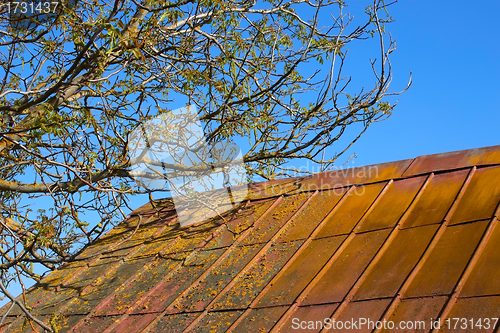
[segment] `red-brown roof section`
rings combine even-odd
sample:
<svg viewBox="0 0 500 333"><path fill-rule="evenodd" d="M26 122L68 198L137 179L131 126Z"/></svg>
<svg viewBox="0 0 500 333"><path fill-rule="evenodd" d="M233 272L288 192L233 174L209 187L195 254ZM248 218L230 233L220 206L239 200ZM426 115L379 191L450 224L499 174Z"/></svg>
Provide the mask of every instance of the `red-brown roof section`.
<svg viewBox="0 0 500 333"><path fill-rule="evenodd" d="M466 331L479 331L477 319L481 319L482 332L499 331L492 326L500 315L500 227L497 220L500 200L500 146L419 157L413 159L252 185L246 202L228 215L182 229L177 222L175 210L168 201L157 202L155 209L147 205L135 211L128 219L85 250L80 260L66 265L50 274L27 293L28 304L33 308L32 313L47 322L57 314L57 324L60 332L320 332L316 320L357 321L361 319L376 321L425 321L425 329L405 331L431 332L430 321L440 319L441 325L435 332L448 331L447 323L456 324L453 318L466 318ZM6 320L12 324L2 328L4 332L32 331L20 311L14 307ZM400 332L405 330L372 329L365 326L353 332Z"/></svg>

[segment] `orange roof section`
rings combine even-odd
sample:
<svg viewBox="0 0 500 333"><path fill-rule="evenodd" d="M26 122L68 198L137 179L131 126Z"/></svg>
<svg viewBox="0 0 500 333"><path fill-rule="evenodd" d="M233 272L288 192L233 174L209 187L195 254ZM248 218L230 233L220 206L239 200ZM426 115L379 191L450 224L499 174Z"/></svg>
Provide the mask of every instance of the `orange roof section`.
<svg viewBox="0 0 500 333"><path fill-rule="evenodd" d="M26 294L33 315L47 322L54 320L60 332L316 332L328 330L328 322L341 331L354 324L353 332L428 332L467 331L498 332L500 312L500 227L497 220L500 200L500 146L424 156L402 161L317 174L312 176L258 183L250 186L248 200L225 216L180 229L172 203L165 200L139 208L125 221L85 250L77 261L67 264L50 274ZM19 309L6 306L1 312L11 324L0 328L1 332L31 331ZM421 329L397 329L402 322Z"/></svg>

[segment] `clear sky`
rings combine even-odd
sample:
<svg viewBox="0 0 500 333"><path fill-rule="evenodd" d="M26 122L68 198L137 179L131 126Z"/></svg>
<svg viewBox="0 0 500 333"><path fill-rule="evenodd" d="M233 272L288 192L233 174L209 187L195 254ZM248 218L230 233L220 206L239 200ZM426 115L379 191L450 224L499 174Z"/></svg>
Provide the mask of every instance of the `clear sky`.
<svg viewBox="0 0 500 333"><path fill-rule="evenodd" d="M359 166L392 161L430 154L496 145L500 144L498 133L500 118L498 99L500 95L500 51L497 22L500 11L500 0L465 1L461 0L401 0L390 7L389 12L395 21L386 27L397 41L397 50L391 54L394 75L393 90L404 89L410 70L413 74L413 84L407 92L399 96L399 103L390 119L372 125L350 150L358 155L355 161L347 165ZM367 1L351 1L356 6Z"/></svg>

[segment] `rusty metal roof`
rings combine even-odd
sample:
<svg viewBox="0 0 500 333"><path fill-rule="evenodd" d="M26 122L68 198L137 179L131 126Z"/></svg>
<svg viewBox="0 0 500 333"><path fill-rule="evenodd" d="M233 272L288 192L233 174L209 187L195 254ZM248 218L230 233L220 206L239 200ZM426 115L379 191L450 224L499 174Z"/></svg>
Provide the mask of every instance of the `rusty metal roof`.
<svg viewBox="0 0 500 333"><path fill-rule="evenodd" d="M82 253L81 259L53 272L26 294L33 314L48 322L56 313L59 332L295 332L294 322L326 320L350 321L362 318L374 321L422 320L426 322L426 332L430 331L430 320L440 318L443 332L447 318L483 319L483 332L493 332L493 326L486 330L484 318L500 318L500 227L497 220L500 198L500 146L418 157L414 159L318 174L314 176L251 184L248 200L228 215L181 229L170 201L158 201L154 209L149 205L142 207ZM20 311L14 307L7 316L10 325L3 328L4 332L31 331ZM317 328L297 330L303 332L320 332Z"/></svg>

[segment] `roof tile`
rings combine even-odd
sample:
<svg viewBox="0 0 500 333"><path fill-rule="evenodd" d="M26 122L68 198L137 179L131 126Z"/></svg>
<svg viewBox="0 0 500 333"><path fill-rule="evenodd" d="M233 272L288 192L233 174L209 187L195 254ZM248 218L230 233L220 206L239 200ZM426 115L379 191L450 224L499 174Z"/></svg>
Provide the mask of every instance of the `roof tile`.
<svg viewBox="0 0 500 333"><path fill-rule="evenodd" d="M500 227L499 223L496 223L491 235L476 263L475 262L470 275L467 279L461 291L461 296L464 297L491 295L500 294L500 253L499 249L500 239Z"/></svg>
<svg viewBox="0 0 500 333"><path fill-rule="evenodd" d="M111 327L116 321L121 320L119 316L108 315L104 316L100 316L92 317L88 318L82 322L83 325L76 331L85 332L105 332L107 328Z"/></svg>
<svg viewBox="0 0 500 333"><path fill-rule="evenodd" d="M447 227L445 232L439 240L434 248L405 293L405 297L415 297L452 294L454 288L477 246L487 226L489 221L483 221L472 223ZM469 240L466 242L462 241L465 239Z"/></svg>
<svg viewBox="0 0 500 333"><path fill-rule="evenodd" d="M416 298L402 300L395 312L394 312L386 319L395 323L395 329L383 329L379 332L385 332L389 333L396 332L408 332L409 328L413 328L412 332L430 332L431 320L435 320L448 299L448 296L438 296L434 297ZM396 325L404 322L405 326L400 330ZM419 327L422 329L417 329Z"/></svg>
<svg viewBox="0 0 500 333"><path fill-rule="evenodd" d="M478 169L474 174L458 207L452 216L449 223L454 224L477 220L487 219L492 217L500 201L500 167L485 167L487 168Z"/></svg>
<svg viewBox="0 0 500 333"><path fill-rule="evenodd" d="M385 182L362 186L357 186L347 193L347 197L335 211L334 213L328 216L325 223L319 232L315 237L318 238L347 234L351 232L352 230L380 193L386 184Z"/></svg>
<svg viewBox="0 0 500 333"><path fill-rule="evenodd" d="M217 237L213 237L205 247L205 249L211 249L229 246L234 242L237 237L237 235L241 233L254 225L254 224L261 216L265 214L274 201L274 199L270 200L265 200L254 203L250 203L247 207L238 211L234 214L235 218L229 219L225 223L227 227L222 229L222 234Z"/></svg>
<svg viewBox="0 0 500 333"><path fill-rule="evenodd" d="M91 284L86 288L80 291L76 297L62 310L62 313L66 315L71 314L86 314L93 310L98 305L107 297L113 293L118 291L123 283L142 268L152 261L148 258L141 258L143 259L128 260L122 263L114 269Z"/></svg>
<svg viewBox="0 0 500 333"><path fill-rule="evenodd" d="M351 302L347 304L344 308L339 308L334 315L334 319L337 321L342 322L342 326L336 326L338 331L342 331L344 323L349 322L350 324L354 321L358 322L358 327L350 326L354 329L344 330L351 332L373 332L373 325L369 322L376 322L381 318L387 307L390 303L391 299L374 299L374 300ZM361 325L364 321L366 324Z"/></svg>
<svg viewBox="0 0 500 333"><path fill-rule="evenodd" d="M38 301L46 301L56 290L56 288L73 277L76 272L86 268L88 261L77 261L69 265L67 264L61 267L61 269L55 271L42 280L40 284L34 286L26 296L27 304L31 304L31 307L35 308ZM15 305L9 314L18 315L22 313L20 308ZM2 307L1 316L5 313L7 309Z"/></svg>
<svg viewBox="0 0 500 333"><path fill-rule="evenodd" d="M199 313L181 313L179 314L167 315L163 316L149 328L149 332L154 333L162 333L166 332L173 333L179 333L183 332L186 327L197 317L199 316Z"/></svg>
<svg viewBox="0 0 500 333"><path fill-rule="evenodd" d="M295 242L279 243L272 246L262 255L258 257L248 269L242 272L235 280L234 286L222 294L216 301L211 309L216 310L238 309L245 308L249 305L267 284L281 269L304 241L293 241Z"/></svg>
<svg viewBox="0 0 500 333"><path fill-rule="evenodd" d="M339 169L317 174L305 179L300 183L301 187L299 188L320 189L331 189L356 185L366 184L384 181L391 179L400 178L405 170L406 170L413 160L409 159L410 160L404 160L360 167L344 169Z"/></svg>
<svg viewBox="0 0 500 333"><path fill-rule="evenodd" d="M155 286L162 282L163 278L167 275L178 269L184 260L188 256L189 252L182 252L178 254L171 254L163 256L152 262L150 266L144 268L138 271L139 275L137 275L130 281L121 285L120 288L113 293L104 301L98 306L94 307L94 315L113 315L124 314L127 309L137 300L143 296Z"/></svg>
<svg viewBox="0 0 500 333"><path fill-rule="evenodd" d="M196 311L202 311L221 291L253 258L263 246L262 244L253 245L234 248L228 252L220 263L206 271L206 275L190 287L168 307L167 313L191 312Z"/></svg>
<svg viewBox="0 0 500 333"><path fill-rule="evenodd" d="M346 191L345 187L340 189L327 191L320 191L314 195L311 201L306 207L299 211L285 227L284 233L280 235L277 241L284 242L307 238L322 221L339 201Z"/></svg>
<svg viewBox="0 0 500 333"><path fill-rule="evenodd" d="M317 304L335 302L341 302L354 284L364 271L386 239L389 234L390 230L381 230L355 235L343 251L341 251L332 263L326 267L320 278L314 285L305 298L303 304Z"/></svg>
<svg viewBox="0 0 500 333"><path fill-rule="evenodd" d="M338 169L312 175L313 176L300 177L256 183L249 186L249 190L248 199L252 200L256 199L274 197L284 194L297 194L306 191L326 190L357 185L379 182L396 178L400 178L413 161L413 159L404 160L360 167L343 169Z"/></svg>
<svg viewBox="0 0 500 333"><path fill-rule="evenodd" d="M278 305L290 305L307 285L321 269L341 244L346 237L344 236L338 236L312 240L302 249L296 252L297 255L291 259L292 263L285 267L278 273L277 278L272 281L272 286L263 292L255 307L266 307ZM303 268L307 266L308 270Z"/></svg>
<svg viewBox="0 0 500 333"><path fill-rule="evenodd" d="M294 312L289 316L287 320L279 330L280 333L304 332L311 333L316 332L320 332L321 326L316 323L319 321L323 322L325 318L329 318L337 308L340 304L336 303L334 304L330 304L311 306L300 307L296 308Z"/></svg>
<svg viewBox="0 0 500 333"><path fill-rule="evenodd" d="M222 333L226 331L238 317L242 315L243 310L239 310L236 311L210 312L200 320L196 328L196 332L203 333Z"/></svg>
<svg viewBox="0 0 500 333"><path fill-rule="evenodd" d="M490 147L466 150L453 152L422 156L416 158L403 175L405 177L437 171L449 170L463 168L496 164L500 164L500 146L493 146Z"/></svg>
<svg viewBox="0 0 500 333"><path fill-rule="evenodd" d="M366 278L354 296L354 300L360 300L387 297L393 297L410 272L417 263L438 228L436 225L431 225L398 231L394 239L390 245L390 250L385 251L377 262L372 262L373 267L367 274Z"/></svg>
<svg viewBox="0 0 500 333"><path fill-rule="evenodd" d="M422 195L418 198L415 204L405 220L402 224L402 228L407 228L431 224L441 223L457 196L469 172L469 169L454 171L434 175L423 191Z"/></svg>
<svg viewBox="0 0 500 333"><path fill-rule="evenodd" d="M134 309L132 313L147 313L152 311L157 312L161 312L173 301L203 273L212 263L216 261L226 249L214 249L216 250L202 251L193 257L189 257L185 260L180 268L166 275L162 282L155 286L147 295L147 297L141 300L134 305Z"/></svg>
<svg viewBox="0 0 500 333"><path fill-rule="evenodd" d="M289 307L287 306L278 306L276 307L265 308L257 309L251 309L246 311L231 328L231 332L266 332L270 331Z"/></svg>
<svg viewBox="0 0 500 333"><path fill-rule="evenodd" d="M359 226L355 230L355 232L364 232L372 230L382 229L392 227L397 223L412 201L423 184L427 177L425 176L397 180L391 183L386 191L382 194L381 198L370 211Z"/></svg>
<svg viewBox="0 0 500 333"><path fill-rule="evenodd" d="M438 332L456 332L460 330L467 332L497 332L500 327L500 305L500 296L494 296L475 298L467 298L459 299L446 317L441 320L441 325L442 329ZM466 321L467 326L460 327L465 324ZM479 327L478 324L482 324L482 328ZM472 321L475 326L471 327ZM458 322L455 318L459 318ZM481 319L479 323L477 319Z"/></svg>
<svg viewBox="0 0 500 333"><path fill-rule="evenodd" d="M241 245L245 245L259 243L265 243L271 240L272 237L280 230L283 225L289 221L292 216L296 213L313 193L311 192L306 192L295 195L285 196L270 213L265 216L256 224L252 233L242 240Z"/></svg>
<svg viewBox="0 0 500 333"><path fill-rule="evenodd" d="M148 314L142 314L132 315L122 318L118 319L111 329L108 328L108 332L113 333L140 331L147 327L149 324L157 318L158 314L154 313Z"/></svg>
<svg viewBox="0 0 500 333"><path fill-rule="evenodd" d="M102 276L106 271L110 269L110 265L117 265L121 260L121 258L104 258L91 265L81 274L76 276L64 284L57 292L53 293L44 299L42 304L34 308L33 312L36 314L45 314L50 315L54 313L56 309L60 310L66 307L68 303L67 302L71 300L87 287L96 281L97 278Z"/></svg>

